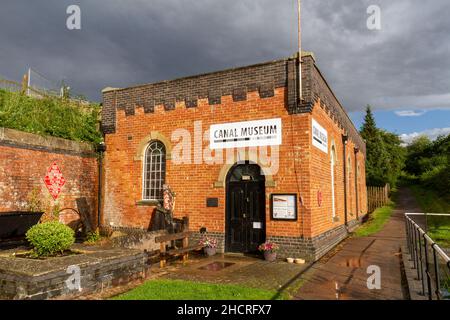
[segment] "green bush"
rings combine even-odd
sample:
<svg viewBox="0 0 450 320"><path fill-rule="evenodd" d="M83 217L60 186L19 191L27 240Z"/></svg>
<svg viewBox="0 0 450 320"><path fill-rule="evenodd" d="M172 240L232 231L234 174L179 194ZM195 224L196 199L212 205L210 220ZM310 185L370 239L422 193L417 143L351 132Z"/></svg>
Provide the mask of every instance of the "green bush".
<svg viewBox="0 0 450 320"><path fill-rule="evenodd" d="M38 256L51 256L63 252L71 247L75 240L74 231L69 227L57 221L52 221L32 226L25 235L27 239L33 247L34 253Z"/></svg>
<svg viewBox="0 0 450 320"><path fill-rule="evenodd" d="M93 244L99 241L101 238L100 234L99 229L95 229L97 230L88 233L86 237L85 242L89 244Z"/></svg>

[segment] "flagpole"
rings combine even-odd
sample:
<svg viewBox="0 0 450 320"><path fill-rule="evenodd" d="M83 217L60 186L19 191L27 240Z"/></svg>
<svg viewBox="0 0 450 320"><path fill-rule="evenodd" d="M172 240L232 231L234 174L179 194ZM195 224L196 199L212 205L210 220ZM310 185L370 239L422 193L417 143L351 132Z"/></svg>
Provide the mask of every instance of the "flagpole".
<svg viewBox="0 0 450 320"><path fill-rule="evenodd" d="M298 60L299 64L298 65L298 70L299 78L298 85L299 99L300 103L301 103L303 99L302 90L302 71L301 67L302 63L302 53L301 49L302 45L301 38L301 0L297 0L298 4L298 56L299 54Z"/></svg>

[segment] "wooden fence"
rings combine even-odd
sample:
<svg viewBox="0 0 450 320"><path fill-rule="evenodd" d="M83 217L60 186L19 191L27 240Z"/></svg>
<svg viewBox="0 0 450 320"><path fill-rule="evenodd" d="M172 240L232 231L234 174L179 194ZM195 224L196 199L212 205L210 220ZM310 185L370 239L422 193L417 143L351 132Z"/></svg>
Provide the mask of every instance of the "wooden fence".
<svg viewBox="0 0 450 320"><path fill-rule="evenodd" d="M389 202L390 186L391 185L387 184L383 187L381 187L367 186L367 193L368 209L368 213L372 212L376 209L380 207L382 207L388 204Z"/></svg>

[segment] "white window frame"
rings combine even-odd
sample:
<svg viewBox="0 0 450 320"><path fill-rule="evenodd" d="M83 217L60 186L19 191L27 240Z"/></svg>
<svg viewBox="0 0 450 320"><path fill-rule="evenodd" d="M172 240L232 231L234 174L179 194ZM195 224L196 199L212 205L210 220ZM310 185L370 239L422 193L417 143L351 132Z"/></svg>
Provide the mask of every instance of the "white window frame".
<svg viewBox="0 0 450 320"><path fill-rule="evenodd" d="M332 145L330 153L331 159L330 163L331 169L331 181L332 201L332 219L336 219L336 214L335 187L335 177L336 157L336 149L334 145Z"/></svg>
<svg viewBox="0 0 450 320"><path fill-rule="evenodd" d="M162 191L165 180L167 168L166 149L165 144L158 140L152 140L147 145L143 154L142 169L142 201L158 201L163 200L163 195ZM147 162L148 158L147 156L151 145L156 143L161 146L160 151L162 153L160 156L159 170L160 178L158 179L160 185L158 189L161 191L161 196L158 198L152 194L151 185L152 179L151 175L152 173L151 168L152 166L150 162L150 173L148 181L149 188L146 188L147 176ZM149 195L147 195L147 190L150 190ZM164 161L164 170L162 170L163 163Z"/></svg>

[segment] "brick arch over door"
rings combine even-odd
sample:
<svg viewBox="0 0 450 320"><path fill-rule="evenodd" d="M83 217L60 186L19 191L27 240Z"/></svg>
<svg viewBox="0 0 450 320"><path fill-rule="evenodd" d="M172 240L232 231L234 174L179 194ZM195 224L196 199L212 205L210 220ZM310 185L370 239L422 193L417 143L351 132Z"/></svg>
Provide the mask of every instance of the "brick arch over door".
<svg viewBox="0 0 450 320"><path fill-rule="evenodd" d="M261 168L264 174L265 178L265 187L275 187L276 183L273 178L273 175L266 174L267 170L258 158L256 153L251 151L246 151L244 159L241 161L249 161L253 163L258 164ZM218 178L214 183L214 188L225 188L226 178L230 170L235 164L234 162L230 164L227 163L223 165L219 172Z"/></svg>

